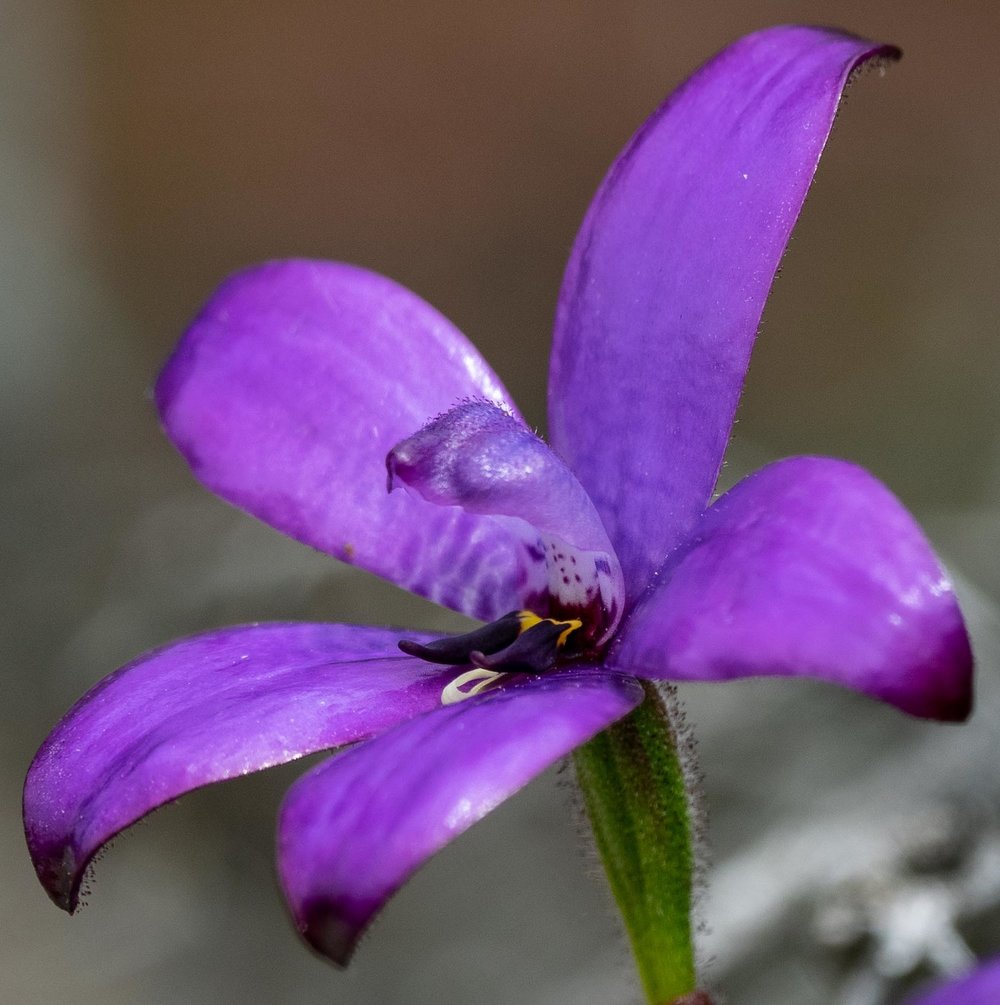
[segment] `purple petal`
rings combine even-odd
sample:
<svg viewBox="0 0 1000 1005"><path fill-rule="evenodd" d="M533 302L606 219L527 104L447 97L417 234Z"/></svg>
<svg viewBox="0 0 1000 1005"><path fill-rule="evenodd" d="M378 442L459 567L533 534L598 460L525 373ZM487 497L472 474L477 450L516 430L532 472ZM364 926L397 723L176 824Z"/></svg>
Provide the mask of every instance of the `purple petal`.
<svg viewBox="0 0 1000 1005"><path fill-rule="evenodd" d="M630 600L639 594L670 549L683 537L709 500L720 467L752 345L766 297L829 132L844 85L857 65L874 57L895 58L897 50L827 30L781 26L746 37L711 60L661 106L642 127L615 162L594 199L575 244L560 294L551 367L549 429L552 442L593 498L625 570Z"/></svg>
<svg viewBox="0 0 1000 1005"><path fill-rule="evenodd" d="M906 1005L996 1005L1000 1000L1000 959L994 959L982 965L965 976L939 984L934 990L906 999Z"/></svg>
<svg viewBox="0 0 1000 1005"><path fill-rule="evenodd" d="M967 634L949 581L915 522L890 492L867 472L841 461L802 457L774 463L741 482L708 510L690 538L669 559L621 633L607 665L641 676L687 680L713 680L766 675L816 676L870 694L915 715L946 720L963 720L971 711L971 655Z"/></svg>
<svg viewBox="0 0 1000 1005"><path fill-rule="evenodd" d="M364 745L352 749L311 771L291 788L280 812L278 844L279 875L299 930L316 949L338 963L346 963L362 930L388 898L431 856L559 758L634 708L642 699L642 688L633 680L592 670L577 670L530 679L414 719Z"/></svg>
<svg viewBox="0 0 1000 1005"><path fill-rule="evenodd" d="M441 691L455 673L400 655L396 646L399 632L360 626L313 624L271 624L224 629L177 642L143 656L101 681L61 720L40 749L27 775L24 796L25 833L39 879L57 905L73 912L86 865L102 844L155 808L195 788L371 736L438 705Z"/></svg>
<svg viewBox="0 0 1000 1005"><path fill-rule="evenodd" d="M443 509L411 495L386 493L384 462L391 447L464 397L480 397L514 409L500 382L469 342L452 325L417 296L381 276L334 262L291 261L270 263L235 275L221 286L192 325L160 377L155 394L166 431L200 480L216 493L295 538L443 604L487 620L519 606L530 592L528 544L499 524L455 508Z"/></svg>
<svg viewBox="0 0 1000 1005"><path fill-rule="evenodd" d="M462 403L395 447L387 458L390 490L400 483L427 500L440 506L459 506L469 512L523 521L531 528L542 579L539 614L557 609L562 617L572 612L593 613L595 642L601 643L613 633L624 605L624 584L620 567L594 506L571 471L523 422L489 402L478 401Z"/></svg>

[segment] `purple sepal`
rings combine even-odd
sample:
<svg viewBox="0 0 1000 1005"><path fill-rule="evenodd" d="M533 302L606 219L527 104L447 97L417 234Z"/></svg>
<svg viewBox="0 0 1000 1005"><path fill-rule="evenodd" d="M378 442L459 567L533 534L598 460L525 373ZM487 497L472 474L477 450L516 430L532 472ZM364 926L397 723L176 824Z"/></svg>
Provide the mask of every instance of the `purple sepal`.
<svg viewBox="0 0 1000 1005"><path fill-rule="evenodd" d="M608 665L641 677L710 681L747 676L783 675L819 677L882 699L914 715L944 720L963 720L971 711L971 651L951 584L915 521L885 487L862 469L841 461L800 456L772 464L742 481L707 511L688 540L673 553L623 629L608 658Z"/></svg>
<svg viewBox="0 0 1000 1005"><path fill-rule="evenodd" d="M933 989L906 999L905 1005L997 1005L1000 1001L1000 957L981 965L971 972L959 978L946 981L939 984Z"/></svg>
<svg viewBox="0 0 1000 1005"><path fill-rule="evenodd" d="M48 736L29 769L23 794L26 838L40 881L57 905L71 912L76 908L80 883L92 855L110 838L156 808L196 788L369 737L439 705L441 690L455 673L399 654L396 631L362 626L315 624L267 624L225 629L178 641L141 657L105 678L77 703Z"/></svg>
<svg viewBox="0 0 1000 1005"><path fill-rule="evenodd" d="M157 382L156 398L165 430L201 481L220 496L304 543L382 576L411 591L472 616L490 620L521 606L531 594L531 544L497 522L459 509L435 506L412 494L386 493L384 459L390 448L463 398L478 397L515 411L505 389L477 351L444 317L413 293L386 278L340 263L295 260L262 265L231 276L214 294L178 346Z"/></svg>
<svg viewBox="0 0 1000 1005"><path fill-rule="evenodd" d="M788 26L764 30L732 44L693 75L642 126L612 166L593 201L574 246L559 298L549 386L549 433L554 448L569 464L595 503L623 567L630 603L644 590L652 573L690 528L708 502L718 474L763 305L832 124L842 90L855 67L866 60L898 56L897 50L824 29Z"/></svg>
<svg viewBox="0 0 1000 1005"><path fill-rule="evenodd" d="M644 692L636 681L592 669L577 669L546 676L527 678L403 724L364 745L353 748L312 770L291 788L280 811L278 838L278 874L300 933L317 951L340 964L347 963L360 934L388 898L431 856L558 759L639 705Z"/></svg>

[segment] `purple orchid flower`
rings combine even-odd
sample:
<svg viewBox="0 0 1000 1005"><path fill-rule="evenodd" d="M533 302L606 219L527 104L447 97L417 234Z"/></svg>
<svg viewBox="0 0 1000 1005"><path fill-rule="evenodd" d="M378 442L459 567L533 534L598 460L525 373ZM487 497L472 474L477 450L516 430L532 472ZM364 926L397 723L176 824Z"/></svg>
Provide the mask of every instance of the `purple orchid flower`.
<svg viewBox="0 0 1000 1005"><path fill-rule="evenodd" d="M220 496L303 542L487 624L466 636L444 639L374 627L330 624L259 624L209 632L148 653L100 682L57 725L30 766L24 800L27 840L39 878L57 905L73 912L85 868L103 843L153 809L195 788L327 749L354 745L310 771L290 788L279 815L279 877L299 931L322 954L343 963L372 916L425 860L552 763L635 708L645 695L638 679L714 681L749 675L813 676L856 689L918 716L959 721L971 711L971 653L951 584L911 516L874 477L843 461L798 456L766 466L709 506L766 295L828 136L842 89L860 64L896 56L896 50L827 30L784 26L748 36L707 63L650 118L620 155L594 199L570 258L558 305L550 380L550 447L528 429L502 384L469 342L434 309L390 280L348 265L307 261L274 262L234 275L215 293L183 339L156 385L156 399L166 432L201 481Z"/></svg>
<svg viewBox="0 0 1000 1005"><path fill-rule="evenodd" d="M1000 1000L1000 959L994 958L961 977L939 984L931 990L920 993L906 1000L906 1005L996 1005Z"/></svg>

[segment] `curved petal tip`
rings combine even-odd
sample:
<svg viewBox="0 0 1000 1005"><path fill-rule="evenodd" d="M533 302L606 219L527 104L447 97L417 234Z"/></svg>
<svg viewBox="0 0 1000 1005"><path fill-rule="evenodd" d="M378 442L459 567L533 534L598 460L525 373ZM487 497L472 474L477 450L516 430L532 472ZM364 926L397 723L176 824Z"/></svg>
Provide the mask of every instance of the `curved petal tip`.
<svg viewBox="0 0 1000 1005"><path fill-rule="evenodd" d="M919 717L962 722L972 711L972 650L952 584L915 521L892 494L868 473L850 463L800 456L769 465L738 484L707 510L690 539L676 550L622 632L608 662L625 672L683 680L720 680L748 676L814 676L863 692Z"/></svg>
<svg viewBox="0 0 1000 1005"><path fill-rule="evenodd" d="M700 68L641 127L612 166L591 205L574 246L559 296L549 384L549 430L552 443L590 493L622 564L631 602L647 587L651 574L698 520L716 481L765 300L832 126L843 89L861 67L897 58L898 49L827 29L788 25L766 29L736 41Z"/></svg>
<svg viewBox="0 0 1000 1005"><path fill-rule="evenodd" d="M413 719L314 768L291 787L278 815L278 874L297 929L312 948L340 966L346 965L361 935L387 900L430 858L548 766L634 708L644 696L636 681L600 670L581 668L525 679Z"/></svg>
<svg viewBox="0 0 1000 1005"><path fill-rule="evenodd" d="M437 706L451 672L400 655L395 631L361 626L300 623L240 626L180 640L143 656L96 684L55 727L34 758L24 783L23 812L26 840L39 879L54 903L71 914L75 911L87 867L99 850L114 836L160 806L199 787L290 761L306 754L362 740Z"/></svg>

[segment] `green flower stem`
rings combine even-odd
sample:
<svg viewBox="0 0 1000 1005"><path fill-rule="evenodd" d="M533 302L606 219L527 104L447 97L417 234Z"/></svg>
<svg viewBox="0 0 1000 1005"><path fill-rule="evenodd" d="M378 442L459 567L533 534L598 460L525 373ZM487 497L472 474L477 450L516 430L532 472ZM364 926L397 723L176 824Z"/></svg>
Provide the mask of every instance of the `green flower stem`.
<svg viewBox="0 0 1000 1005"><path fill-rule="evenodd" d="M696 985L691 919L694 858L688 797L675 729L666 704L653 686L645 683L646 699L638 709L579 749L574 756L577 776L611 888L625 921L644 991L651 1005L668 1005L695 993Z"/></svg>

